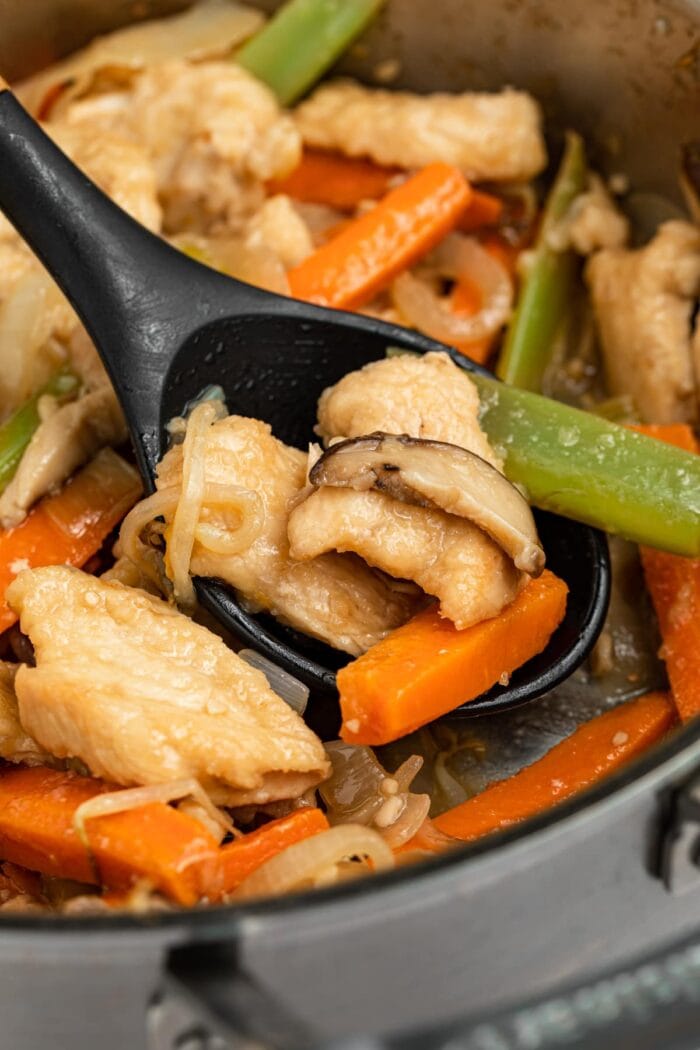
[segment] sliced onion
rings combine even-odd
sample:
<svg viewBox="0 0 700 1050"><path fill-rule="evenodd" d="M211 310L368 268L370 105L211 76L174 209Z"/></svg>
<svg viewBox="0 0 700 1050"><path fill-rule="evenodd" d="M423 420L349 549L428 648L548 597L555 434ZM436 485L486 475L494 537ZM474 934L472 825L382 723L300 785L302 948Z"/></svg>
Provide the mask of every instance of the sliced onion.
<svg viewBox="0 0 700 1050"><path fill-rule="evenodd" d="M376 830L393 850L410 839L424 822L430 807L430 797L426 794L414 794L409 789L412 781L422 766L424 760L419 756L412 756L404 762L394 774L388 774L379 762L371 748L334 741L325 746L333 768L332 776L317 789L326 804L328 818L332 825L363 824Z"/></svg>
<svg viewBox="0 0 700 1050"><path fill-rule="evenodd" d="M143 531L158 518L171 519L176 509L179 497L179 487L170 487L158 491L135 505L122 523L119 539L122 555L135 565L140 573L154 585L159 592L164 593L167 582L164 578L161 553L142 540Z"/></svg>
<svg viewBox="0 0 700 1050"><path fill-rule="evenodd" d="M272 858L247 877L232 897L242 899L279 894L313 886L319 878L327 885L329 869L355 857L364 858L367 863L367 872L386 870L395 866L392 851L377 832L361 825L345 824L330 828L301 842L294 844Z"/></svg>
<svg viewBox="0 0 700 1050"><path fill-rule="evenodd" d="M400 815L382 831L382 837L392 850L396 850L414 837L427 818L430 810L431 800L429 794L418 794L410 793L402 797L406 800ZM381 813L381 809L379 814L375 818L376 823ZM386 805L392 799L388 799Z"/></svg>
<svg viewBox="0 0 700 1050"><path fill-rule="evenodd" d="M181 14L131 25L96 39L86 47L18 85L18 93L25 106L35 113L41 110L45 116L47 96L58 85L67 84L60 98L61 105L88 92L96 74L102 69L118 72L136 70L155 63L178 59L200 60L226 54L259 29L263 21L261 13L248 6L225 0L203 0Z"/></svg>
<svg viewBox="0 0 700 1050"><path fill-rule="evenodd" d="M167 548L169 571L176 602L186 609L194 608L196 598L189 570L191 558L204 499L206 480L205 472L207 436L210 426L226 411L221 403L208 401L198 404L189 417L183 447L183 456L181 490L173 521Z"/></svg>
<svg viewBox="0 0 700 1050"><path fill-rule="evenodd" d="M410 273L404 273L394 280L391 291L394 304L406 321L426 334L449 345L470 343L492 335L509 319L513 301L513 284L503 265L492 257L474 238L453 234L446 239L433 255L434 264L440 274L451 279L467 279L481 291L482 309L471 317L455 315L428 284Z"/></svg>
<svg viewBox="0 0 700 1050"><path fill-rule="evenodd" d="M252 667L262 671L266 678L271 689L301 716L305 713L310 691L306 685L261 654L251 649L243 649L238 652L238 656Z"/></svg>
<svg viewBox="0 0 700 1050"><path fill-rule="evenodd" d="M85 826L87 820L140 808L155 802L167 803L186 797L194 798L205 810L210 819L226 832L237 836L240 835L228 816L213 803L199 782L192 777L160 784L155 784L104 793L86 801L76 809L73 819L73 826L81 841L89 849L89 841Z"/></svg>

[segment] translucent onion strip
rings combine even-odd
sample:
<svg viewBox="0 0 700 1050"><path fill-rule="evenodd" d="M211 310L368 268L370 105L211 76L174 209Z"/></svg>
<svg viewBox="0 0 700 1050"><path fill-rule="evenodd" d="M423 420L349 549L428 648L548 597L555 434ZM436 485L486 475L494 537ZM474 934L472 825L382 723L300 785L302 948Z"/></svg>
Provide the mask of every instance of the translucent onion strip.
<svg viewBox="0 0 700 1050"><path fill-rule="evenodd" d="M207 434L210 426L221 414L223 407L215 402L207 401L198 405L189 417L183 447L182 486L167 547L170 574L176 603L186 609L192 609L197 601L189 570L190 563L203 503L206 480L205 471Z"/></svg>
<svg viewBox="0 0 700 1050"><path fill-rule="evenodd" d="M501 263L495 259L473 238L453 234L446 239L431 258L440 275L455 280L466 279L481 291L482 309L470 318L453 313L436 292L425 282L410 273L401 274L392 284L392 297L395 305L405 320L424 333L449 345L463 344L477 341L493 334L509 320L513 301L513 287L510 277Z"/></svg>
<svg viewBox="0 0 700 1050"><path fill-rule="evenodd" d="M269 860L246 878L233 896L236 900L284 893L303 888L311 888L320 879L324 885L328 883L328 870L354 857L364 858L368 863L367 872L387 870L394 866L394 859L391 850L378 833L364 826L346 824L333 827L312 837L289 847Z"/></svg>
<svg viewBox="0 0 700 1050"><path fill-rule="evenodd" d="M238 652L238 656L252 667L262 671L266 678L271 689L301 716L305 713L310 691L306 685L261 654L251 649L243 649Z"/></svg>
<svg viewBox="0 0 700 1050"><path fill-rule="evenodd" d="M163 590L164 583L160 553L143 541L142 535L146 527L159 517L170 519L176 510L179 494L179 488L170 488L157 492L136 504L123 521L119 539L122 555L138 567L140 572L156 586L159 591Z"/></svg>
<svg viewBox="0 0 700 1050"><path fill-rule="evenodd" d="M200 783L193 777L170 782L120 790L99 795L81 804L76 810L73 820L74 829L85 846L90 848L85 826L87 820L135 809L157 802L168 803L179 799L192 797L201 805L209 818L227 833L239 835L229 817L213 803Z"/></svg>

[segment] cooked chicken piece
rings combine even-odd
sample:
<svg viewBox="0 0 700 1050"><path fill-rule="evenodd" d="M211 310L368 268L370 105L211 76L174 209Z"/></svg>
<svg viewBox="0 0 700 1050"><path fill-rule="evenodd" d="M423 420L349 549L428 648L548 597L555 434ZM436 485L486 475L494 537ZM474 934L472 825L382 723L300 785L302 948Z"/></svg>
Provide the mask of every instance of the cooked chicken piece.
<svg viewBox="0 0 700 1050"><path fill-rule="evenodd" d="M340 437L357 437L380 431L451 443L477 454L500 470L501 462L490 446L478 422L479 400L477 390L465 371L453 363L446 353L429 353L420 357L405 355L379 360L345 376L338 383L324 391L319 401L317 433L327 441Z"/></svg>
<svg viewBox="0 0 700 1050"><path fill-rule="evenodd" d="M267 423L232 415L213 424L208 432L206 452L206 480L209 484L238 486L258 496L261 517L239 553L226 553L205 547L199 538L195 541L190 569L194 575L218 577L232 585L254 609L270 611L277 619L352 655L358 655L408 619L416 609L416 596L399 589L352 556L327 555L310 562L301 563L290 560L287 532L288 513L306 484L306 455L274 438ZM182 484L182 445L170 449L158 468L158 490ZM207 508L206 501L199 522L235 527L216 504Z"/></svg>
<svg viewBox="0 0 700 1050"><path fill-rule="evenodd" d="M404 505L380 493L320 488L292 511L289 524L290 550L294 558L305 559L327 550L353 551L392 576L415 581L422 589L440 599L442 613L462 628L496 614L513 599L526 580L500 548L474 524L439 510ZM404 355L373 362L346 376L322 394L319 404L319 432L326 441L341 437L357 437L379 431L450 443L472 451L500 470L502 466L478 423L478 392L468 376L443 353L431 353L421 357Z"/></svg>
<svg viewBox="0 0 700 1050"><path fill-rule="evenodd" d="M691 355L691 321L695 299L700 293L700 230L690 223L674 220L663 224L651 242L637 251L604 250L594 255L587 265L586 274L601 339L607 381L611 394L630 394L643 421L660 423L691 421L697 418L697 395Z"/></svg>
<svg viewBox="0 0 700 1050"><path fill-rule="evenodd" d="M239 233L242 224L264 201L264 180L286 175L299 162L301 141L291 118L281 112L272 92L261 82L231 62L207 62L195 66L178 60L152 65L134 77L128 90L94 96L72 104L65 113L64 122L87 130L108 128L144 147L155 166L160 199L165 211L165 230L170 232L194 229L203 232L226 229Z"/></svg>
<svg viewBox="0 0 700 1050"><path fill-rule="evenodd" d="M57 406L44 418L33 436L10 483L0 497L0 526L7 528L15 526L23 520L31 506L46 493L60 486L77 469L89 460L103 447L123 443L127 437L127 428L115 395L111 387L106 385L68 404Z"/></svg>
<svg viewBox="0 0 700 1050"><path fill-rule="evenodd" d="M629 223L626 217L620 212L600 177L592 173L589 179L589 187L587 191L576 198L564 227L568 242L580 255L588 255L602 248L621 248L626 245L629 235Z"/></svg>
<svg viewBox="0 0 700 1050"><path fill-rule="evenodd" d="M140 223L156 233L160 230L162 219L161 209L157 197L156 171L146 149L124 135L108 131L96 132L94 128L73 125L66 121L54 121L43 125L46 131L54 140L73 160L116 203Z"/></svg>
<svg viewBox="0 0 700 1050"><path fill-rule="evenodd" d="M435 94L424 96L408 93L371 89L350 81L335 81L321 86L295 110L296 124L305 142L316 147L339 150L350 156L367 156L379 163L413 169L438 161L454 164L470 179L497 181L527 181L544 169L547 159L541 128L541 111L531 95L509 89L496 93Z"/></svg>
<svg viewBox="0 0 700 1050"><path fill-rule="evenodd" d="M143 785L196 777L219 805L236 805L296 797L328 775L329 769L323 746L294 711L270 689L264 675L243 662L214 635L157 598L114 582L109 583L63 566L22 571L8 589L7 596L35 647L37 668L21 667L15 681L21 724L47 751L59 758L77 757L96 775L122 785Z"/></svg>
<svg viewBox="0 0 700 1050"><path fill-rule="evenodd" d="M39 744L26 733L21 723L14 683L18 666L0 661L0 758L7 761L28 764L42 764L53 761L51 757L43 751Z"/></svg>
<svg viewBox="0 0 700 1050"><path fill-rule="evenodd" d="M269 198L247 224L246 241L251 248L266 248L273 252L287 270L297 265L313 252L314 246L309 229L289 197L281 194Z"/></svg>
<svg viewBox="0 0 700 1050"><path fill-rule="evenodd" d="M408 505L378 492L323 487L314 492L294 509L289 519L288 532L292 557L302 560L317 557L329 551L353 551L368 563L399 579L413 580L428 594L440 599L440 613L461 629L496 615L513 600L529 577L514 568L512 560L483 532L470 522L438 510Z"/></svg>

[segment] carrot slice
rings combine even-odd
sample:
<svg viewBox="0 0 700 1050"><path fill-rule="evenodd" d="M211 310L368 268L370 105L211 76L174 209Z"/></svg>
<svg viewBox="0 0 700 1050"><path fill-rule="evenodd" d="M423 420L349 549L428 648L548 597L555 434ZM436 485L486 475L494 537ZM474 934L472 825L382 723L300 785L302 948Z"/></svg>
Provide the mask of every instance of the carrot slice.
<svg viewBox="0 0 700 1050"><path fill-rule="evenodd" d="M437 163L428 166L389 193L369 212L358 218L288 273L292 295L321 305L350 309L364 305L400 272L411 265L432 248L452 229L469 202L472 190L459 170L447 164Z"/></svg>
<svg viewBox="0 0 700 1050"><path fill-rule="evenodd" d="M323 204L341 211L353 211L362 201L379 199L389 191L392 179L400 173L400 169L380 166L367 159L350 158L338 153L305 148L299 165L284 179L272 180L266 185L269 193L283 193L299 201Z"/></svg>
<svg viewBox="0 0 700 1050"><path fill-rule="evenodd" d="M0 532L0 633L16 622L17 616L4 600L5 590L22 568L61 564L81 567L97 552L108 535L141 494L141 482L136 471L111 449L104 449L57 493L41 500L18 526Z"/></svg>
<svg viewBox="0 0 700 1050"><path fill-rule="evenodd" d="M661 655L665 662L673 696L680 718L684 722L700 714L700 559L691 559L641 546L640 553L646 583L656 612L663 641ZM666 442L689 452L700 453L700 447L690 426L686 424L638 426L634 428L649 436Z"/></svg>
<svg viewBox="0 0 700 1050"><path fill-rule="evenodd" d="M502 199L494 195L473 188L469 204L460 219L457 228L462 232L470 233L487 226L494 226L499 222L504 210L504 203Z"/></svg>
<svg viewBox="0 0 700 1050"><path fill-rule="evenodd" d="M469 841L533 816L591 786L657 742L671 727L675 719L673 704L667 694L655 692L622 704L584 724L540 759L513 776L492 785L478 795L445 812L431 822L434 830L463 841ZM425 835L419 834L411 843L412 848L441 849L428 830Z"/></svg>
<svg viewBox="0 0 700 1050"><path fill-rule="evenodd" d="M440 617L435 606L423 611L337 673L342 717L341 738L358 744L381 745L397 739L482 694L504 675L509 674L543 649L564 616L568 589L565 583L548 570L537 579L531 580L510 605L496 617L459 632L450 621Z"/></svg>
<svg viewBox="0 0 700 1050"><path fill-rule="evenodd" d="M146 879L157 889L180 904L194 904L199 896L197 863L202 856L218 849L217 841L197 820L163 803L151 803L132 810L89 819L85 826L90 849L85 848L73 825L75 811L84 802L114 788L102 781L44 767L6 767L0 770L0 858L44 874L125 890L141 879Z"/></svg>
<svg viewBox="0 0 700 1050"><path fill-rule="evenodd" d="M219 849L215 857L206 857L199 866L198 872L201 895L212 901L219 900L236 889L247 876L273 856L294 844L329 828L328 820L319 808L305 808L273 821Z"/></svg>

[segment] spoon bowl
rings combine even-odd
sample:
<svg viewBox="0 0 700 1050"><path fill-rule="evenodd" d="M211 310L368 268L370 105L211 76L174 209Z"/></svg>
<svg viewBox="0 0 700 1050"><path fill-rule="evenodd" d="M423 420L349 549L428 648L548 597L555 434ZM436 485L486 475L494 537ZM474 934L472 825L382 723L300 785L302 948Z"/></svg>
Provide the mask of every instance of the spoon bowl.
<svg viewBox="0 0 700 1050"><path fill-rule="evenodd" d="M459 353L415 332L359 315L328 310L256 289L199 264L140 226L105 196L46 136L0 80L0 207L50 271L83 321L107 368L124 411L146 488L153 490L156 465L167 448L167 423L212 384L223 388L229 412L265 420L279 439L303 449L312 437L318 398L325 388L393 348L419 353L443 351L468 372L483 371ZM459 710L469 716L511 707L539 697L567 677L587 656L603 625L609 596L610 574L606 540L598 530L543 512L537 518L550 568L567 582L570 592L566 617L544 651L514 674L508 686L498 686ZM270 617L247 613L232 590L218 581L200 578L194 581L200 602L242 643L261 652L312 687L312 695L321 698L336 693L335 672L349 657L280 625ZM324 735L333 735L328 703L318 704ZM318 721L312 704L309 718Z"/></svg>

